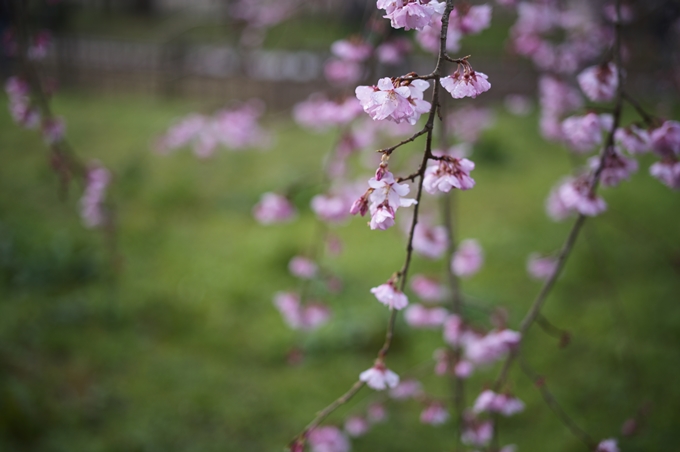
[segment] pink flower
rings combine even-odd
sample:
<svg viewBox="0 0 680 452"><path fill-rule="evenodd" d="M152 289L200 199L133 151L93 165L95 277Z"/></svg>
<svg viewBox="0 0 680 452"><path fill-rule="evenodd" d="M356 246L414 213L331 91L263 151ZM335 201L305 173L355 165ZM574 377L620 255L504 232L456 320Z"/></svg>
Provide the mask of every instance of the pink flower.
<svg viewBox="0 0 680 452"><path fill-rule="evenodd" d="M598 445L596 452L619 452L619 449L617 444L617 440L612 438L613 439L609 439L601 441Z"/></svg>
<svg viewBox="0 0 680 452"><path fill-rule="evenodd" d="M287 292L280 292L274 295L274 304L290 328L296 330L305 330L310 331L318 328L324 324L329 320L331 314L330 310L326 306L319 303L310 303L302 307L298 294Z"/></svg>
<svg viewBox="0 0 680 452"><path fill-rule="evenodd" d="M421 115L430 110L431 104L423 99L423 93L429 86L429 82L422 80L416 80L399 82L397 78L394 82L389 78L380 79L377 86L360 86L355 89L355 93L365 111L375 120L381 120L388 119L398 123L405 121L413 125L417 122Z"/></svg>
<svg viewBox="0 0 680 452"><path fill-rule="evenodd" d="M614 148L606 154L604 161L604 168L601 173L600 180L604 186L615 186L623 180L628 180L633 173L638 171L638 162L634 159L625 157L616 149ZM599 156L593 156L588 162L592 170L599 168L600 160Z"/></svg>
<svg viewBox="0 0 680 452"><path fill-rule="evenodd" d="M480 446L484 446L488 444L492 438L493 434L493 425L491 421L484 421L482 422L470 416L467 416L464 426L463 432L461 436L461 440L465 445Z"/></svg>
<svg viewBox="0 0 680 452"><path fill-rule="evenodd" d="M521 337L520 333L510 330L505 329L500 331L492 331L481 337L470 334L463 336L463 345L466 359L475 364L487 364L496 361L504 356L514 347L520 342Z"/></svg>
<svg viewBox="0 0 680 452"><path fill-rule="evenodd" d="M551 191L546 204L547 212L552 219L559 221L565 218L573 212L577 212L583 215L590 216L595 216L606 210L606 204L603 199L591 192L590 185L586 176L575 179L569 177L556 188Z"/></svg>
<svg viewBox="0 0 680 452"><path fill-rule="evenodd" d="M60 118L52 118L52 119L43 123L43 130L42 130L44 139L47 144L54 144L62 140L64 136L66 127L65 121Z"/></svg>
<svg viewBox="0 0 680 452"><path fill-rule="evenodd" d="M416 295L424 301L431 302L438 302L443 301L447 294L446 288L433 279L430 279L422 275L415 275L411 280L411 288Z"/></svg>
<svg viewBox="0 0 680 452"><path fill-rule="evenodd" d="M549 117L556 118L564 114L582 107L583 99L578 91L564 82L552 76L542 76L539 81L539 99L543 113Z"/></svg>
<svg viewBox="0 0 680 452"><path fill-rule="evenodd" d="M631 154L639 154L649 152L651 149L651 137L648 131L640 128L635 125L631 125L625 128L620 128L615 131L615 141L624 148Z"/></svg>
<svg viewBox="0 0 680 452"><path fill-rule="evenodd" d="M511 416L524 410L525 406L523 402L517 398L511 397L505 394L497 394L490 390L485 390L479 395L474 404L473 412L477 413L486 412L494 412L499 413L505 416Z"/></svg>
<svg viewBox="0 0 680 452"><path fill-rule="evenodd" d="M474 187L475 181L470 177L470 173L475 167L474 162L465 158L456 158L447 156L443 156L434 164L428 166L425 172L423 183L423 187L429 194L435 194L438 192L448 192L453 188L464 190L468 190Z"/></svg>
<svg viewBox="0 0 680 452"><path fill-rule="evenodd" d="M291 274L297 277L304 279L311 279L315 277L318 270L318 266L311 260L301 256L296 256L291 259L288 265L289 270Z"/></svg>
<svg viewBox="0 0 680 452"><path fill-rule="evenodd" d="M510 94L505 96L504 101L505 108L512 114L518 116L527 116L533 110L533 106L531 100L526 96L518 94Z"/></svg>
<svg viewBox="0 0 680 452"><path fill-rule="evenodd" d="M395 388L399 383L399 376L395 373L385 367L384 363L376 363L373 367L361 373L359 378L371 388L377 390L383 390L387 388Z"/></svg>
<svg viewBox="0 0 680 452"><path fill-rule="evenodd" d="M450 345L455 346L459 345L463 334L464 326L462 319L458 315L452 314L445 319L443 326L443 330L444 340Z"/></svg>
<svg viewBox="0 0 680 452"><path fill-rule="evenodd" d="M349 452L351 448L350 442L347 438L337 427L331 426L324 426L322 427L316 427L308 433L308 439L312 452Z"/></svg>
<svg viewBox="0 0 680 452"><path fill-rule="evenodd" d="M532 278L540 280L546 279L552 275L556 268L557 264L557 259L550 257L542 257L536 253L532 253L529 257L527 263L527 271Z"/></svg>
<svg viewBox="0 0 680 452"><path fill-rule="evenodd" d="M401 63L405 55L411 52L412 48L411 42L405 38L394 38L383 43L376 48L376 53L378 61L385 64L395 65Z"/></svg>
<svg viewBox="0 0 680 452"><path fill-rule="evenodd" d="M369 429L369 424L366 419L360 416L350 416L345 420L344 427L345 432L351 437L356 437L363 436Z"/></svg>
<svg viewBox="0 0 680 452"><path fill-rule="evenodd" d="M469 35L476 34L489 27L491 21L492 7L487 4L474 6L469 7L466 11L461 14L458 8L454 10L451 16L451 20L455 21L462 33Z"/></svg>
<svg viewBox="0 0 680 452"><path fill-rule="evenodd" d="M572 150L580 153L592 151L597 146L601 144L602 140L602 128L601 119L596 113L590 113L584 116L573 116L566 119L562 122L562 131L566 142Z"/></svg>
<svg viewBox="0 0 680 452"><path fill-rule="evenodd" d="M482 250L478 242L473 239L468 239L460 242L451 262L451 271L458 276L463 277L469 277L477 273L481 267L483 260Z"/></svg>
<svg viewBox="0 0 680 452"><path fill-rule="evenodd" d="M386 13L384 17L391 20L391 26L396 29L403 28L406 30L414 29L421 30L430 23L435 14L443 15L445 7L445 2L418 0L405 1L401 0L378 0L377 5L378 9L383 9Z"/></svg>
<svg viewBox="0 0 680 452"><path fill-rule="evenodd" d="M335 41L331 46L331 52L340 59L347 61L355 61L359 62L364 61L369 58L372 52L372 48L371 45L359 39L353 39L351 40L343 40Z"/></svg>
<svg viewBox="0 0 680 452"><path fill-rule="evenodd" d="M443 404L439 402L432 402L421 412L420 419L421 423L426 424L435 425L439 425L444 424L448 420L450 416L448 412L445 408Z"/></svg>
<svg viewBox="0 0 680 452"><path fill-rule="evenodd" d="M650 168L650 174L672 189L680 190L680 162L671 160L654 163Z"/></svg>
<svg viewBox="0 0 680 452"><path fill-rule="evenodd" d="M440 81L442 87L450 93L454 99L458 99L466 97L476 98L480 94L489 90L491 86L487 79L489 78L486 74L479 72L475 72L469 65L465 65L463 73L458 69L450 76L443 77Z"/></svg>
<svg viewBox="0 0 680 452"><path fill-rule="evenodd" d="M423 28L423 30L417 32L416 39L422 49L432 53L437 54L439 50L442 22L440 17L434 17L429 25ZM460 50L460 40L463 35L455 22L450 20L447 35L446 50L450 52L456 52Z"/></svg>
<svg viewBox="0 0 680 452"><path fill-rule="evenodd" d="M319 219L331 223L339 223L345 220L350 215L350 206L346 196L335 196L328 194L321 194L313 197L311 201L311 207Z"/></svg>
<svg viewBox="0 0 680 452"><path fill-rule="evenodd" d="M653 151L663 157L680 156L680 123L676 121L665 121L662 126L652 131L650 137Z"/></svg>
<svg viewBox="0 0 680 452"><path fill-rule="evenodd" d="M447 131L449 131L462 141L468 143L473 143L477 141L484 130L489 128L493 125L494 119L492 112L488 108L466 105L451 112L447 117ZM462 155L455 155L460 153L453 146L447 153L451 157L463 157L467 156L467 151Z"/></svg>
<svg viewBox="0 0 680 452"><path fill-rule="evenodd" d="M609 63L590 67L581 72L577 78L580 87L585 94L591 101L600 102L604 102L613 99L618 86L618 77L616 67L612 62Z"/></svg>
<svg viewBox="0 0 680 452"><path fill-rule="evenodd" d="M454 371L455 375L460 378L465 379L469 377L473 373L474 369L474 365L468 361L462 360L455 364Z"/></svg>
<svg viewBox="0 0 680 452"><path fill-rule="evenodd" d="M383 422L387 420L387 412L384 405L379 402L374 402L369 405L367 409L367 416L369 421L374 424Z"/></svg>
<svg viewBox="0 0 680 452"><path fill-rule="evenodd" d="M295 105L293 109L293 117L298 124L309 129L320 131L333 127L347 124L356 118L362 112L362 108L356 97L351 97L339 102L331 101L326 98L322 95L316 93L309 96L306 100Z"/></svg>
<svg viewBox="0 0 680 452"><path fill-rule="evenodd" d="M422 385L416 380L405 380L400 382L397 386L391 389L389 393L390 397L397 400L405 400L405 399L417 397L422 394Z"/></svg>
<svg viewBox="0 0 680 452"><path fill-rule="evenodd" d="M443 308L427 308L419 304L412 304L406 309L404 317L407 324L414 328L435 328L443 324L448 315L448 311Z"/></svg>
<svg viewBox="0 0 680 452"><path fill-rule="evenodd" d="M361 64L355 61L347 61L333 58L328 60L325 64L324 69L324 75L329 82L335 85L342 86L351 85L362 79L363 69Z"/></svg>
<svg viewBox="0 0 680 452"><path fill-rule="evenodd" d="M418 202L414 199L404 198L410 192L410 187L406 184L401 184L396 182L391 172L387 171L380 173L380 180L376 177L371 178L368 182L370 188L368 198L364 195L351 206L350 213L362 212L362 216L368 199L372 204L368 207L372 216L370 224L370 229L379 229L384 230L394 225L395 213L399 207L408 207Z"/></svg>
<svg viewBox="0 0 680 452"><path fill-rule="evenodd" d="M84 225L88 228L92 228L103 225L106 219L106 215L103 206L106 194L106 189L110 182L111 178L110 172L104 167L94 164L87 170L86 179L86 186L83 194L80 200L80 212Z"/></svg>
<svg viewBox="0 0 680 452"><path fill-rule="evenodd" d="M291 221L296 215L296 211L292 204L283 196L269 192L263 194L258 204L254 207L253 212L254 217L260 224L267 225L271 224Z"/></svg>
<svg viewBox="0 0 680 452"><path fill-rule="evenodd" d="M381 303L393 309L399 310L402 309L408 305L408 299L406 295L395 287L393 279L388 281L388 282L377 287L372 288L371 291Z"/></svg>
<svg viewBox="0 0 680 452"><path fill-rule="evenodd" d="M414 250L423 256L430 259L438 259L444 254L448 246L448 235L446 229L442 226L437 226L431 227L420 221L415 227L412 245Z"/></svg>

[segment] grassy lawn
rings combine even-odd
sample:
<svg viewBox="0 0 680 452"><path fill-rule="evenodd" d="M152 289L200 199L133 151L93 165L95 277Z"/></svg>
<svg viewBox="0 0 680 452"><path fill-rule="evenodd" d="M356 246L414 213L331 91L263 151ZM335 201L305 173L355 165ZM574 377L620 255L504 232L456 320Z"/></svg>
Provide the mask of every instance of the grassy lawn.
<svg viewBox="0 0 680 452"><path fill-rule="evenodd" d="M259 227L250 214L261 193L304 180L315 180L324 154L333 141L333 135L307 135L282 116L268 119L277 134L276 147L268 152L222 153L201 162L187 151L164 157L149 151L151 140L175 118L201 106L180 102L118 96L105 98L73 94L57 97L54 110L68 119L68 138L81 157L100 160L116 174L113 192L120 222L119 252L124 259L120 275L112 276L101 236L82 227L77 214L78 187L62 200L39 136L14 126L7 113L0 114L0 370L0 451L279 451L319 410L349 387L361 371L370 366L383 337L388 312L368 293L401 265L404 239L398 230L370 231L359 218L334 231L344 240L345 253L325 263L343 279L343 291L326 299L335 312L331 324L304 336L288 330L271 303L273 292L297 287L286 267L290 257L308 248L317 224L306 206L319 187L308 181L294 198L302 214L296 223L273 227ZM646 404L650 412L638 434L620 441L624 451L672 450L680 441L680 386L674 383L680 368L680 197L646 174L652 158L642 157L640 173L616 189L604 190L610 210L587 224L563 275L545 306L545 316L572 335L572 343L564 348L537 327L531 329L525 347L527 357L568 413L598 440L619 435L621 424ZM561 147L544 143L536 133L536 118L515 118L499 112L495 129L486 133L474 155L476 188L459 196L459 236L478 238L487 258L481 273L464 284L465 293L488 304L506 306L515 329L540 287L526 276L525 261L530 251L551 252L561 245L571 222L555 224L544 215L543 203L551 186L571 169L569 158ZM501 443L517 443L520 451L586 451L550 411L531 382L517 368L511 374L512 390L528 404L525 413L500 422ZM353 443L353 451L452 451L452 423L437 428L420 424L418 404L388 402L389 420ZM432 375L432 350L442 344L439 332L408 330L400 320L389 366L400 374L421 377L429 392L448 398L448 382ZM366 389L328 420L335 423L382 397ZM495 367L477 373L467 384L469 403L498 372ZM440 272L440 263L415 258L413 272ZM305 350L303 363L289 366L285 356L294 346ZM472 309L469 313L481 324L487 320ZM417 146L404 149L403 154L415 155Z"/></svg>

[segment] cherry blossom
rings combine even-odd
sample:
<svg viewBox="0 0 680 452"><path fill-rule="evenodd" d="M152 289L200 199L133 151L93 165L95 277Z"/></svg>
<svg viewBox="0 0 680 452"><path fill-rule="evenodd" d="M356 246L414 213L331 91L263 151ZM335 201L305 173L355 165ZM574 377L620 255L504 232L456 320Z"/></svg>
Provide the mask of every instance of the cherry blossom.
<svg viewBox="0 0 680 452"><path fill-rule="evenodd" d="M442 22L441 17L434 17L429 25L416 33L416 40L422 49L432 53L437 54L439 50ZM463 34L457 26L455 21L450 21L448 26L446 46L446 50L450 52L456 52L460 50L460 39L462 38Z"/></svg>
<svg viewBox="0 0 680 452"><path fill-rule="evenodd" d="M590 185L586 177L568 178L551 191L546 204L547 212L552 219L559 221L565 218L574 212L589 216L596 216L606 210L606 204L604 200L591 191Z"/></svg>
<svg viewBox="0 0 680 452"><path fill-rule="evenodd" d="M51 145L56 143L62 140L64 136L66 127L65 121L61 118L53 118L49 120L44 122L42 128L43 137L46 143Z"/></svg>
<svg viewBox="0 0 680 452"><path fill-rule="evenodd" d="M466 105L457 109L447 116L447 129L454 135L465 143L473 143L477 141L483 131L491 127L494 122L494 116L491 110L487 108L470 105ZM466 157L469 153L465 147L461 148L460 145L450 148L447 154L454 157ZM461 151L466 151L461 155L455 155Z"/></svg>
<svg viewBox="0 0 680 452"><path fill-rule="evenodd" d="M492 8L489 4L485 4L483 5L471 6L467 8L456 8L451 15L451 21L455 22L458 28L462 33L467 35L476 34L489 27L491 22Z"/></svg>
<svg viewBox="0 0 680 452"><path fill-rule="evenodd" d="M463 277L468 277L472 276L478 272L483 262L483 256L481 247L477 241L473 239L469 239L461 241L451 261L451 271L458 276Z"/></svg>
<svg viewBox="0 0 680 452"><path fill-rule="evenodd" d="M420 417L420 421L425 424L435 425L439 425L443 424L448 420L450 416L444 405L440 402L435 401L428 404L426 408L422 411Z"/></svg>
<svg viewBox="0 0 680 452"><path fill-rule="evenodd" d="M615 439L607 439L602 441L598 444L598 446L596 452L619 452L619 448L617 444L617 440Z"/></svg>
<svg viewBox="0 0 680 452"><path fill-rule="evenodd" d="M358 416L350 416L345 420L344 427L345 432L351 437L356 437L363 436L369 429L370 425L364 417Z"/></svg>
<svg viewBox="0 0 680 452"><path fill-rule="evenodd" d="M399 376L391 370L387 369L383 363L379 362L374 365L373 367L368 369L360 374L360 380L364 382L371 388L377 390L383 390L387 388L395 388L399 383Z"/></svg>
<svg viewBox="0 0 680 452"><path fill-rule="evenodd" d="M456 314L450 314L445 320L443 326L443 330L444 340L449 344L453 346L459 345L460 343L464 327L462 319Z"/></svg>
<svg viewBox="0 0 680 452"><path fill-rule="evenodd" d="M414 275L411 279L411 288L416 295L424 301L429 302L440 302L444 300L448 292L445 286L441 285L435 280L426 277L422 275Z"/></svg>
<svg viewBox="0 0 680 452"><path fill-rule="evenodd" d="M395 216L396 212L399 207L408 207L417 203L416 199L404 198L410 191L410 187L406 184L401 184L396 182L392 173L388 171L380 173L376 173L376 177L371 178L368 182L369 186L369 192L354 202L349 211L354 214L358 213L365 214L366 210L370 210L371 214L370 228L384 230L394 225ZM368 201L372 202L368 207Z"/></svg>
<svg viewBox="0 0 680 452"><path fill-rule="evenodd" d="M444 254L448 246L448 235L445 227L441 226L430 226L420 221L415 227L412 245L414 250L423 256L430 259L438 259Z"/></svg>
<svg viewBox="0 0 680 452"><path fill-rule="evenodd" d="M324 66L324 74L326 78L332 85L345 86L354 84L361 80L364 70L360 63L353 61L347 61L339 59L329 59Z"/></svg>
<svg viewBox="0 0 680 452"><path fill-rule="evenodd" d="M494 362L503 357L514 347L518 344L521 338L520 333L506 329L498 331L494 330L481 337L470 334L463 336L463 345L465 357L473 364L486 364Z"/></svg>
<svg viewBox="0 0 680 452"><path fill-rule="evenodd" d="M480 421L469 415L467 415L465 419L463 431L461 436L461 440L465 445L480 446L485 446L490 442L493 436L493 425L491 421Z"/></svg>
<svg viewBox="0 0 680 452"><path fill-rule="evenodd" d="M604 167L601 173L600 179L602 184L609 187L618 185L620 181L629 179L632 174L638 171L638 164L637 160L623 156L615 147L605 154L604 163ZM596 156L591 158L588 162L591 168L595 170L600 166L600 158Z"/></svg>
<svg viewBox="0 0 680 452"><path fill-rule="evenodd" d="M536 253L532 253L527 260L527 271L532 278L539 280L545 280L553 274L557 265L557 260L552 257L543 257Z"/></svg>
<svg viewBox="0 0 680 452"><path fill-rule="evenodd" d="M435 328L443 324L448 315L448 311L443 308L427 308L419 304L411 304L405 311L404 319L412 328Z"/></svg>
<svg viewBox="0 0 680 452"><path fill-rule="evenodd" d="M616 66L612 62L601 65L589 67L580 73L577 78L580 87L585 94L591 101L600 102L604 102L613 99L618 86L618 78Z"/></svg>
<svg viewBox="0 0 680 452"><path fill-rule="evenodd" d="M410 398L414 398L420 396L422 393L422 386L420 382L416 380L411 379L402 381L394 388L390 389L389 393L390 397L396 400L404 400Z"/></svg>
<svg viewBox="0 0 680 452"><path fill-rule="evenodd" d="M665 121L662 126L652 131L650 136L653 151L663 157L680 156L680 123L676 121Z"/></svg>
<svg viewBox="0 0 680 452"><path fill-rule="evenodd" d="M357 117L363 109L357 99L353 97L349 97L341 101L332 101L320 94L316 93L309 96L306 100L295 105L293 109L293 119L300 125L309 129L317 131L322 131L332 127L346 125Z"/></svg>
<svg viewBox="0 0 680 452"><path fill-rule="evenodd" d="M307 258L300 256L296 256L291 259L288 265L289 270L291 274L297 277L304 279L311 279L315 277L318 271L318 266L311 260Z"/></svg>
<svg viewBox="0 0 680 452"><path fill-rule="evenodd" d="M523 402L517 398L504 394L498 394L490 390L485 390L479 395L474 404L473 411L478 414L482 412L492 412L499 413L505 416L511 416L524 410L525 406Z"/></svg>
<svg viewBox="0 0 680 452"><path fill-rule="evenodd" d="M651 137L648 131L633 124L625 128L618 128L615 132L615 138L616 142L631 154L639 154L649 152L651 149Z"/></svg>
<svg viewBox="0 0 680 452"><path fill-rule="evenodd" d="M347 196L341 195L321 194L313 197L311 201L311 207L319 219L331 223L339 223L345 220L350 215L351 200L349 200Z"/></svg>
<svg viewBox="0 0 680 452"><path fill-rule="evenodd" d="M465 158L459 158L444 156L433 164L428 165L426 169L423 181L423 187L429 194L436 194L439 192L448 192L453 188L464 190L468 190L474 187L475 181L470 177L470 173L475 167L474 162Z"/></svg>
<svg viewBox="0 0 680 452"><path fill-rule="evenodd" d="M367 409L367 417L370 422L374 424L383 422L387 420L387 412L384 405L378 402L374 402L369 405Z"/></svg>
<svg viewBox="0 0 680 452"><path fill-rule="evenodd" d="M680 162L669 159L670 160L654 163L649 170L651 175L656 178L669 187L680 191Z"/></svg>
<svg viewBox="0 0 680 452"><path fill-rule="evenodd" d="M288 326L295 330L306 330L308 331L316 329L328 322L331 314L330 309L326 306L319 303L309 303L305 306L301 305L298 294L287 292L280 292L274 295L274 304L281 314Z"/></svg>
<svg viewBox="0 0 680 452"><path fill-rule="evenodd" d="M296 216L296 210L294 207L284 196L269 192L263 194L260 200L253 209L253 214L257 221L262 224L265 225L290 221Z"/></svg>
<svg viewBox="0 0 680 452"><path fill-rule="evenodd" d="M378 301L392 309L400 310L408 305L408 299L406 295L395 287L394 279L391 279L386 283L371 289L371 293L374 294Z"/></svg>
<svg viewBox="0 0 680 452"><path fill-rule="evenodd" d="M454 367L454 374L458 377L464 379L468 378L472 374L474 370L474 366L471 362L464 360L460 360Z"/></svg>
<svg viewBox="0 0 680 452"><path fill-rule="evenodd" d="M411 52L412 48L411 42L405 38L395 38L384 42L376 48L376 56L379 62L386 64L396 65L402 62L405 55Z"/></svg>
<svg viewBox="0 0 680 452"><path fill-rule="evenodd" d="M421 30L430 23L435 14L443 15L446 3L433 0L412 0L408 1L398 0L377 0L377 5L378 9L383 9L386 13L384 17L390 19L392 27L396 29L404 28L406 30L414 29Z"/></svg>
<svg viewBox="0 0 680 452"><path fill-rule="evenodd" d="M86 179L86 186L80 201L80 212L84 225L88 228L92 228L103 225L106 219L103 203L106 195L106 189L111 180L111 175L109 171L98 164L94 164L87 170Z"/></svg>
<svg viewBox="0 0 680 452"><path fill-rule="evenodd" d="M483 73L474 71L468 64L465 64L462 74L459 67L451 76L442 77L440 81L442 87L448 91L454 99L460 99L466 97L476 98L480 94L489 90L491 86L488 80L488 76Z"/></svg>
<svg viewBox="0 0 680 452"><path fill-rule="evenodd" d="M565 141L571 149L579 153L582 153L591 151L602 142L602 126L601 119L596 113L589 113L584 116L573 116L566 119L562 122L562 130Z"/></svg>
<svg viewBox="0 0 680 452"><path fill-rule="evenodd" d="M343 40L335 41L331 46L331 52L340 59L347 61L364 61L369 58L372 52L372 48L371 45L358 38L354 38L349 40Z"/></svg>
<svg viewBox="0 0 680 452"><path fill-rule="evenodd" d="M423 99L423 93L429 86L429 82L422 80L412 80L402 81L385 78L380 79L377 86L358 86L354 91L364 110L375 120L381 120L388 119L397 123L407 122L414 126L422 114L430 110L431 104Z"/></svg>
<svg viewBox="0 0 680 452"><path fill-rule="evenodd" d="M349 452L351 448L349 440L337 427L331 426L324 426L320 427L316 427L308 433L308 439L312 452Z"/></svg>

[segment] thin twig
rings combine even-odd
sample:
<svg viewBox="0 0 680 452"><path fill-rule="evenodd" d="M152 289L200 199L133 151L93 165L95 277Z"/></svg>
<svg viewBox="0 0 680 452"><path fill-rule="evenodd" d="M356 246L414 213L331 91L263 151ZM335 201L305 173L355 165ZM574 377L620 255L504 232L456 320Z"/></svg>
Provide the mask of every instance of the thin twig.
<svg viewBox="0 0 680 452"><path fill-rule="evenodd" d="M553 394L549 391L544 378L538 375L529 365L524 357L520 356L519 361L520 367L527 377L534 382L535 387L540 391L545 402L565 426L569 429L572 434L586 445L590 451L595 450L597 446L597 442L572 419L561 406L557 401Z"/></svg>
<svg viewBox="0 0 680 452"><path fill-rule="evenodd" d="M623 91L623 99L629 103L634 108L644 121L647 125L652 126L656 124L657 122L656 118L652 115L646 112L639 102L632 97L627 92Z"/></svg>

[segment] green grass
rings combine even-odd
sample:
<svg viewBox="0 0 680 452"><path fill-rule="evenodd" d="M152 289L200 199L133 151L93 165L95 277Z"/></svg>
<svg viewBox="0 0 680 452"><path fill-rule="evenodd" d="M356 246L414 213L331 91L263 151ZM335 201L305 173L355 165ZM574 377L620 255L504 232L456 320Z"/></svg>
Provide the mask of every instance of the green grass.
<svg viewBox="0 0 680 452"><path fill-rule="evenodd" d="M43 145L34 132L17 129L6 114L0 115L0 400L0 451L280 451L317 411L349 387L361 371L370 366L383 337L387 313L367 292L401 266L404 242L399 230L370 231L360 218L334 231L344 240L345 253L325 263L344 280L342 293L326 297L335 314L331 323L313 334L299 335L287 330L271 303L272 293L297 287L285 268L289 258L309 248L316 225L305 204L317 188L308 181L294 198L302 212L297 223L272 227L257 226L249 211L262 192L292 185L302 177L316 179L322 157L333 141L333 135L307 135L285 119L271 117L268 124L277 131L277 146L269 152L222 153L201 162L187 151L164 157L149 151L151 140L174 119L201 105L121 96L103 98L73 94L58 96L53 109L68 119L68 139L83 158L100 160L116 174L112 196L117 205L122 271L113 282L101 235L82 228L77 215L78 188L60 200L56 178L49 168ZM652 409L638 436L622 440L624 451L671 450L679 440L677 407L680 390L673 382L680 368L680 248L680 198L646 174L651 158L644 157L641 172L618 188L605 190L609 211L587 224L563 275L545 306L546 317L572 334L572 344L565 348L534 326L525 344L526 355L564 407L596 439L618 436L621 424L647 402ZM549 188L571 168L565 151L538 138L535 118L520 119L499 114L496 129L485 134L476 156L475 189L459 195L459 236L479 239L487 259L481 273L463 284L466 294L509 309L510 325L516 327L540 287L524 274L527 254L557 250L571 224L548 221L542 207ZM517 443L522 451L547 450L562 452L586 450L551 413L530 382L515 368L511 389L528 404L525 413L501 422L501 443ZM437 428L418 424L418 404L389 404L390 419L353 443L354 451L452 450L452 424ZM433 394L448 397L447 382L430 375L432 350L442 344L439 333L407 330L400 320L388 365L400 374L420 376ZM346 413L359 412L381 395L365 390L328 420L338 423ZM497 375L496 367L479 372L468 384L468 402ZM286 355L294 346L305 350L305 360L298 366L287 365ZM440 264L415 258L413 272L439 272ZM421 145L401 149L395 159L408 160ZM470 311L479 325L489 324L483 316Z"/></svg>

